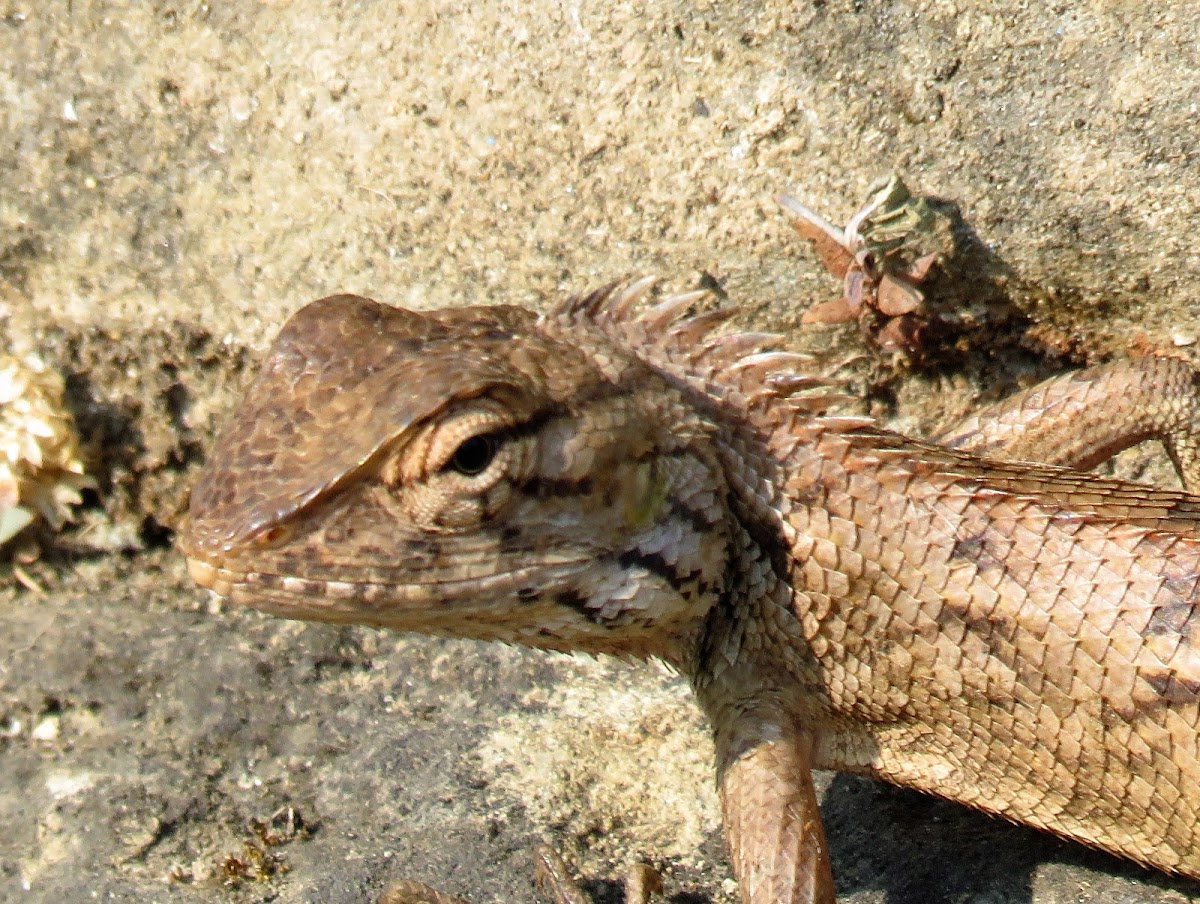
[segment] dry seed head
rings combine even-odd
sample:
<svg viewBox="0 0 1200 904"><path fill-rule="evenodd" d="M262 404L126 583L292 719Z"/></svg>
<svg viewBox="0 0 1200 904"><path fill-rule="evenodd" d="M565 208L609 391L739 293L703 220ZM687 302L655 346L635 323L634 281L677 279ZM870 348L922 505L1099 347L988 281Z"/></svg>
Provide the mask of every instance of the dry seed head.
<svg viewBox="0 0 1200 904"><path fill-rule="evenodd" d="M71 506L81 503L81 489L95 485L85 474L73 418L63 405L64 379L33 354L20 357L0 353L0 542L5 542L37 516L44 518L53 528L58 529L71 518Z"/></svg>

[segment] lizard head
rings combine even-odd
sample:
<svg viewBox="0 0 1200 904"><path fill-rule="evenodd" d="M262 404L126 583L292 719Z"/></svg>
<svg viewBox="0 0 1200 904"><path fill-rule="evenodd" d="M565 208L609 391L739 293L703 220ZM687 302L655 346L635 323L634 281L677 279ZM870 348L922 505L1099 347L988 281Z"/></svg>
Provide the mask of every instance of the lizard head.
<svg viewBox="0 0 1200 904"><path fill-rule="evenodd" d="M678 658L722 589L726 560L721 470L697 440L708 428L663 375L582 322L569 337L524 309L497 305L418 314L353 296L334 296L308 305L285 325L239 410L220 435L194 491L180 541L197 582L232 600L282 616L524 643L544 648Z"/></svg>

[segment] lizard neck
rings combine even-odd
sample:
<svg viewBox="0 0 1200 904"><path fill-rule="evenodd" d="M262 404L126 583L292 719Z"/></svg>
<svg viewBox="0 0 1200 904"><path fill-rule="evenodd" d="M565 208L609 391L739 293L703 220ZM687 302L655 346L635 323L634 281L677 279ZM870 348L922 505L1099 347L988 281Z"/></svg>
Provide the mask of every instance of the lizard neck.
<svg viewBox="0 0 1200 904"><path fill-rule="evenodd" d="M687 674L704 700L707 685L719 685L732 669L754 669L759 658L781 688L813 677L794 600L789 510L803 504L804 486L818 480L822 464L813 440L827 429L816 415L833 396L826 394L815 400L794 395L798 391L827 388L829 381L787 371L801 360L795 355L758 352L775 340L762 334L707 335L724 316L720 311L686 320L663 333L649 327L649 321L569 309L541 320L541 329L563 337L589 336L583 346L604 350L596 358L616 383L626 382L620 370L635 358L650 369L638 377L640 405L665 434L659 458L681 457L696 464L690 473L670 480L667 514L657 533L677 531L680 512L694 513L685 519L693 547L703 547L704 582L690 588L675 631L658 630L655 654ZM782 671L773 652L783 646L798 649L797 660ZM661 540L637 543L643 552ZM871 423L865 419L848 418L842 422Z"/></svg>

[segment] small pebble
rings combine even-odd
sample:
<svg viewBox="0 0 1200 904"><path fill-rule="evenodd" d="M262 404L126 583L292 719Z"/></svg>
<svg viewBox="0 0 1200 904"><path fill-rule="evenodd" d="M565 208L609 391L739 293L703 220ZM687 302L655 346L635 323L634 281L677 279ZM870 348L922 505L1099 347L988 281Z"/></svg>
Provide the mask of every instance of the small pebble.
<svg viewBox="0 0 1200 904"><path fill-rule="evenodd" d="M33 729L31 733L32 739L36 741L47 742L53 741L57 739L60 733L60 717L56 715L44 717Z"/></svg>

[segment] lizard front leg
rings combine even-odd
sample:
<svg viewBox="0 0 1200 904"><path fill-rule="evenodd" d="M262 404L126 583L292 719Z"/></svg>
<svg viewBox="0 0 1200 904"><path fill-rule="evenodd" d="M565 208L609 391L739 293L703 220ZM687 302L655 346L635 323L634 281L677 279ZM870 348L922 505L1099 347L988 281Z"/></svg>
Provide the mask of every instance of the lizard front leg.
<svg viewBox="0 0 1200 904"><path fill-rule="evenodd" d="M1051 464L1088 470L1123 450L1150 438L1162 441L1185 486L1191 492L1200 491L1200 374L1192 364L1179 358L1150 356L1092 367L1053 378L985 408L935 438L939 444L986 457Z"/></svg>
<svg viewBox="0 0 1200 904"><path fill-rule="evenodd" d="M812 776L813 737L759 716L752 711L742 713L728 731L717 732L718 780L727 842L744 904L835 904L835 895L827 846Z"/></svg>

